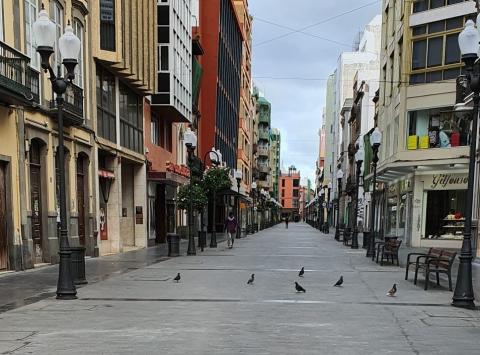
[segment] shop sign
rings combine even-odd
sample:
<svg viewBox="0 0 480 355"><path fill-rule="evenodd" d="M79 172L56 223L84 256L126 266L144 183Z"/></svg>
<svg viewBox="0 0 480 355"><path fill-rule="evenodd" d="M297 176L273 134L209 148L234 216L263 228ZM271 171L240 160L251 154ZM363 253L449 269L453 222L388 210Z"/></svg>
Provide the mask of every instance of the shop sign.
<svg viewBox="0 0 480 355"><path fill-rule="evenodd" d="M396 195L397 193L397 185L398 187L397 183L395 183L393 184L388 186L388 191L389 195Z"/></svg>
<svg viewBox="0 0 480 355"><path fill-rule="evenodd" d="M183 165L178 165L171 162L167 162L166 165L166 171L171 172L184 177L190 177L190 172L189 168Z"/></svg>
<svg viewBox="0 0 480 355"><path fill-rule="evenodd" d="M407 192L411 190L411 181L410 179L406 179L400 182L400 192L402 193Z"/></svg>
<svg viewBox="0 0 480 355"><path fill-rule="evenodd" d="M468 174L433 174L435 175L427 176L424 181L426 189L437 190L446 190L467 189L468 183Z"/></svg>
<svg viewBox="0 0 480 355"><path fill-rule="evenodd" d="M136 206L135 209L135 216L136 224L143 224L143 218L144 220L143 211L143 207L141 206Z"/></svg>

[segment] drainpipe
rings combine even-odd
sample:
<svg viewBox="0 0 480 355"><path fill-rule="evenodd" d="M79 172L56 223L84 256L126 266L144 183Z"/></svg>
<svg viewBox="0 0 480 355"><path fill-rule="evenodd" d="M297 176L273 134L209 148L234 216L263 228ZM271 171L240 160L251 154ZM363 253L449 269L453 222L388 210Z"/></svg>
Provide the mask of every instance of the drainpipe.
<svg viewBox="0 0 480 355"><path fill-rule="evenodd" d="M18 182L20 198L19 197L20 220L20 237L21 241L20 248L20 254L21 258L18 267L20 270L24 270L28 268L26 264L29 264L28 259L28 240L26 234L27 218L26 209L27 211L26 196L26 183L25 170L26 148L25 133L24 112L23 108L15 107L15 117L18 135L18 154L19 158L18 163Z"/></svg>

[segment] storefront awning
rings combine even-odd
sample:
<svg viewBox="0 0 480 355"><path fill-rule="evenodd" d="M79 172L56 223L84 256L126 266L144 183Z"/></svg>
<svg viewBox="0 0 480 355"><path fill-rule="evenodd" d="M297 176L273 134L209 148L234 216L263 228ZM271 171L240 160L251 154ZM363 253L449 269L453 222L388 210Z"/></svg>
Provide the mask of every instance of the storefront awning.
<svg viewBox="0 0 480 355"><path fill-rule="evenodd" d="M150 171L147 174L147 178L149 181L153 181L166 184L179 186L180 185L185 185L189 183L189 178L182 176L172 172L168 172Z"/></svg>

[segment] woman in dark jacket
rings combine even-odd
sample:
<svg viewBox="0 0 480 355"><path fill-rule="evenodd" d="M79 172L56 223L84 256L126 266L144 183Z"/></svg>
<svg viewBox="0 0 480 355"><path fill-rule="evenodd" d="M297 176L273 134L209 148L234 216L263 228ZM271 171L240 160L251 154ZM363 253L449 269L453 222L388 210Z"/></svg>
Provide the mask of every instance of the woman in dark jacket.
<svg viewBox="0 0 480 355"><path fill-rule="evenodd" d="M232 212L230 212L228 217L225 223L225 229L227 233L227 243L229 248L233 248L234 237L237 230L237 221Z"/></svg>

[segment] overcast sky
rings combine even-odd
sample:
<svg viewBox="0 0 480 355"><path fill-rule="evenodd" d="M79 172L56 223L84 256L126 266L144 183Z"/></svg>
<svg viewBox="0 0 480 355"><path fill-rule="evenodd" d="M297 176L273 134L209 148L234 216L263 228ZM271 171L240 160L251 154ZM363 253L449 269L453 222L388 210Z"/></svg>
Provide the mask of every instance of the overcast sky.
<svg viewBox="0 0 480 355"><path fill-rule="evenodd" d="M381 1L363 0L340 1L336 0L249 0L250 11L253 17L253 71L254 81L272 105L272 126L281 129L282 145L281 158L283 168L294 164L301 172L303 177L307 176L314 181L315 171L315 163L318 153L318 133L321 123L322 110L324 105L326 81L312 79L324 79L335 70L337 59L341 52L351 50L353 42L359 32L375 15L380 13ZM301 29L321 22L324 22L303 31L314 36L291 31ZM272 78L290 78L284 80Z"/></svg>

